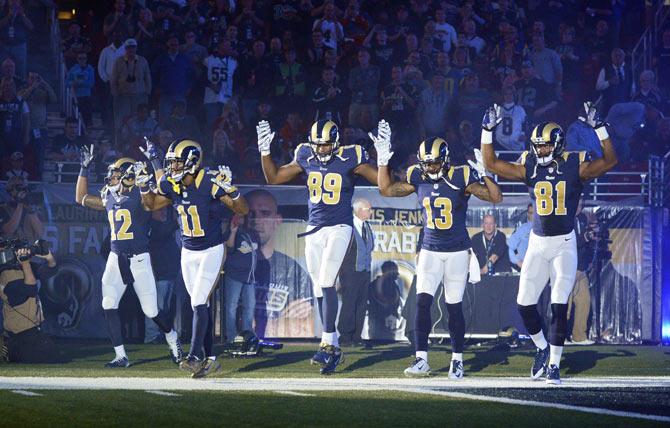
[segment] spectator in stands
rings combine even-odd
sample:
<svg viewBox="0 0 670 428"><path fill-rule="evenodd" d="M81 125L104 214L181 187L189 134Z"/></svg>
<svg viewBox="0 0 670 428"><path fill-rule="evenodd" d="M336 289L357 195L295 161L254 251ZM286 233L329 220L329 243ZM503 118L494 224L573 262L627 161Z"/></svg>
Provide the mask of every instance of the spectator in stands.
<svg viewBox="0 0 670 428"><path fill-rule="evenodd" d="M510 44L505 44L499 52L494 61L493 70L494 74L498 79L501 87L503 87L512 85L517 78L516 71L520 68L521 60L521 56L515 50L514 45Z"/></svg>
<svg viewBox="0 0 670 428"><path fill-rule="evenodd" d="M242 173L242 159L237 149L234 145L234 141L229 136L224 128L220 127L214 131L212 139L212 154L210 162L212 167L219 165L229 165L234 176L240 176Z"/></svg>
<svg viewBox="0 0 670 428"><path fill-rule="evenodd" d="M68 66L71 66L77 62L77 59L80 54L87 54L91 51L92 47L90 39L81 35L81 25L76 21L71 21L68 25L68 34L62 41L62 50Z"/></svg>
<svg viewBox="0 0 670 428"><path fill-rule="evenodd" d="M293 111L287 114L285 122L279 131L279 135L283 142L283 149L282 153L286 161L290 162L295 149L302 138L306 135L307 129L298 112Z"/></svg>
<svg viewBox="0 0 670 428"><path fill-rule="evenodd" d="M381 269L381 273L370 282L368 292L368 303L367 307L369 336L381 340L396 340L396 332L401 317L400 312L402 305L402 281L399 277L398 266L396 262L388 260L382 263Z"/></svg>
<svg viewBox="0 0 670 428"><path fill-rule="evenodd" d="M546 47L543 35L533 35L532 48L528 55L530 60L534 63L535 74L547 83L554 87L560 86L563 78L563 70L560 57L554 50Z"/></svg>
<svg viewBox="0 0 670 428"><path fill-rule="evenodd" d="M605 20L599 20L596 25L596 30L594 34L587 38L585 45L593 60L600 64L606 64L608 52L611 52L613 46L611 37L609 33L609 26Z"/></svg>
<svg viewBox="0 0 670 428"><path fill-rule="evenodd" d="M526 143L526 137L524 132L526 119L526 113L523 107L519 105L515 102L515 95L513 86L507 86L502 89L503 95L503 102L501 105L502 121L495 131L495 141L505 150L514 150L519 151L524 150Z"/></svg>
<svg viewBox="0 0 670 428"><path fill-rule="evenodd" d="M498 232L495 217L492 215L488 214L484 216L482 223L482 231L472 236L472 249L478 261L482 275L492 275L496 273L509 272L510 268L506 238L503 232Z"/></svg>
<svg viewBox="0 0 670 428"><path fill-rule="evenodd" d="M309 46L306 53L307 55L307 59L306 63L312 73L319 69L319 66L322 64L325 53L328 48L325 46L323 33L320 29L316 29L312 31L312 32Z"/></svg>
<svg viewBox="0 0 670 428"><path fill-rule="evenodd" d="M201 67L198 66L203 63L208 56L207 48L197 42L197 32L191 29L185 33L184 38L185 42L180 47L180 52L188 57L194 66L194 74L196 81L202 77ZM198 3L196 2L191 2L191 5Z"/></svg>
<svg viewBox="0 0 670 428"><path fill-rule="evenodd" d="M22 151L27 148L29 142L31 125L30 124L30 110L27 102L17 95L16 85L13 80L4 78L0 82L0 125L0 142L2 142L2 149L0 149L1 158L3 162L15 151Z"/></svg>
<svg viewBox="0 0 670 428"><path fill-rule="evenodd" d="M435 12L435 19L434 23L435 29L435 38L440 42L439 50L450 53L452 49L458 45L458 37L454 27L446 21L446 11L442 8L438 8Z"/></svg>
<svg viewBox="0 0 670 428"><path fill-rule="evenodd" d="M523 107L526 112L531 123L538 123L544 120L550 120L551 113L558 104L556 100L556 93L553 87L536 76L534 70L532 61L526 60L522 62L521 77L514 85L516 90L518 103Z"/></svg>
<svg viewBox="0 0 670 428"><path fill-rule="evenodd" d="M29 177L29 173L23 169L24 165L24 156L22 152L18 151L13 153L10 157L10 169L5 172L5 179L8 181L16 177L20 178L22 180L27 181Z"/></svg>
<svg viewBox="0 0 670 428"><path fill-rule="evenodd" d="M220 42L216 52L206 58L203 63L207 70L207 84L204 95L204 103L207 131L209 133L216 118L220 116L225 105L230 101L233 96L233 86L236 73L238 66L238 62L232 55L231 42L225 39Z"/></svg>
<svg viewBox="0 0 670 428"><path fill-rule="evenodd" d="M660 45L655 49L653 59L653 65L657 68L658 76L667 76L664 78L659 79L658 86L666 97L670 95L670 78L666 77L670 75L670 25L663 30Z"/></svg>
<svg viewBox="0 0 670 428"><path fill-rule="evenodd" d="M135 115L127 119L124 123L121 129L121 139L131 147L135 147L144 144L144 137L152 139L160 133L160 129L156 120L150 116L148 104L142 103L137 106Z"/></svg>
<svg viewBox="0 0 670 428"><path fill-rule="evenodd" d="M253 41L263 36L264 28L265 24L254 9L254 4L253 0L242 0L241 10L233 22L241 35L241 42L246 45L251 45Z"/></svg>
<svg viewBox="0 0 670 428"><path fill-rule="evenodd" d="M165 122L162 128L169 130L173 133L175 139L192 139L198 141L202 135L197 120L193 115L187 114L186 103L184 100L179 100L174 102L171 116Z"/></svg>
<svg viewBox="0 0 670 428"><path fill-rule="evenodd" d="M454 101L454 116L457 117L459 122L466 121L470 122L473 126L480 123L486 109L492 103L491 94L486 90L480 87L478 75L473 72L469 72L464 75L462 85L457 96Z"/></svg>
<svg viewBox="0 0 670 428"><path fill-rule="evenodd" d="M580 44L575 43L575 31L574 27L567 27L561 34L561 43L555 48L560 57L563 70L563 89L570 94L575 94L579 91L580 85L580 78L582 63L585 59L585 55Z"/></svg>
<svg viewBox="0 0 670 428"><path fill-rule="evenodd" d="M239 331L252 331L256 304L255 287L255 272L260 250L260 240L257 233L247 226L247 218L235 214L231 219L225 242L228 254L226 258L224 267L225 273L224 280L226 343L232 343ZM241 308L241 319L240 328L238 328L238 303Z"/></svg>
<svg viewBox="0 0 670 428"><path fill-rule="evenodd" d="M265 54L266 48L265 44L261 39L254 41L251 54L246 56L240 64L239 77L239 83L242 89L242 94L240 103L242 119L247 126L256 125L253 121L259 104L262 99L268 96L272 88L272 80L274 76L274 66Z"/></svg>
<svg viewBox="0 0 670 428"><path fill-rule="evenodd" d="M145 8L139 8L138 15L135 25L136 30L135 30L133 38L138 42L138 54L146 58L148 62L152 62L156 52L156 42L155 33L156 35L155 25L150 10Z"/></svg>
<svg viewBox="0 0 670 428"><path fill-rule="evenodd" d="M528 203L526 211L526 222L519 224L515 231L510 236L508 240L508 254L511 265L516 271L520 271L528 248L528 244L530 233L532 229L532 221L534 213L534 208L532 203Z"/></svg>
<svg viewBox="0 0 670 428"><path fill-rule="evenodd" d="M312 101L315 114L314 120L324 119L328 120L332 120L339 124L343 123L342 122L343 113L346 108L346 101L342 89L335 83L335 72L333 68L325 67L322 72L322 79L320 83L313 92Z"/></svg>
<svg viewBox="0 0 670 428"><path fill-rule="evenodd" d="M88 64L87 53L80 52L77 56L77 64L71 67L66 76L66 84L71 87L77 99L77 104L85 124L90 127L92 120L92 94L95 83L95 74L92 66Z"/></svg>
<svg viewBox="0 0 670 428"><path fill-rule="evenodd" d="M187 56L179 52L179 41L176 35L171 35L166 40L167 51L159 56L154 62L151 67L153 81L159 94L159 122L163 127L170 116L176 102L180 101L185 103L186 97L192 88L194 75L190 60Z"/></svg>
<svg viewBox="0 0 670 428"><path fill-rule="evenodd" d="M645 70L640 73L639 80L639 89L633 96L631 101L640 102L646 106L651 107L666 115L670 113L668 110L667 100L662 96L655 84L655 75L653 71L649 70Z"/></svg>
<svg viewBox="0 0 670 428"><path fill-rule="evenodd" d="M401 66L397 65L392 67L391 72L391 82L383 90L381 96L382 105L381 106L382 117L388 121L393 131L394 145L394 150L397 156L396 164L405 160L408 154L415 150L418 137L416 113L418 104L418 94L413 86L404 83Z"/></svg>
<svg viewBox="0 0 670 428"><path fill-rule="evenodd" d="M53 139L51 151L47 156L50 159L56 161L65 161L74 162L79 160L81 147L89 145L88 139L84 135L79 135L78 120L72 117L68 117L65 121L63 134L58 135Z"/></svg>
<svg viewBox="0 0 670 428"><path fill-rule="evenodd" d="M28 86L21 90L19 96L27 102L30 112L30 139L33 155L37 160L38 171L42 170L44 155L48 142L47 117L47 106L57 102L57 97L55 91L38 73L30 72L28 76Z"/></svg>
<svg viewBox="0 0 670 428"><path fill-rule="evenodd" d="M440 73L444 76L445 88L450 98L454 99L457 94L462 76L462 72L452 67L451 66L449 56L446 52L438 52L435 56L436 61L432 71L435 73Z"/></svg>
<svg viewBox="0 0 670 428"><path fill-rule="evenodd" d="M477 35L475 21L471 19L463 21L462 28L462 39L459 40L459 45L466 46L474 51L475 56L479 56L483 54L486 43L482 38Z"/></svg>
<svg viewBox="0 0 670 428"><path fill-rule="evenodd" d="M131 25L129 16L125 12L126 5L125 0L115 0L113 10L105 18L103 24L103 34L113 40L113 36L115 32L119 32L124 38L131 36Z"/></svg>
<svg viewBox="0 0 670 428"><path fill-rule="evenodd" d="M14 61L10 58L6 58L2 63L0 73L0 80L5 81L10 81L14 82L16 89L20 90L24 88L26 84L26 80L16 75L16 66Z"/></svg>
<svg viewBox="0 0 670 428"><path fill-rule="evenodd" d="M449 104L451 100L445 88L443 75L439 73L435 73L431 78L431 85L422 91L419 100L418 112L419 118L420 139L424 139L428 137L444 135L447 129L447 117Z"/></svg>
<svg viewBox="0 0 670 428"><path fill-rule="evenodd" d="M396 62L396 48L389 42L386 28L378 24L372 29L364 41L364 46L370 50L372 61L375 64L380 67L380 74L382 81L387 82L389 81L392 63Z"/></svg>
<svg viewBox="0 0 670 428"><path fill-rule="evenodd" d="M611 53L611 63L600 70L595 88L603 95L603 112L608 112L612 105L629 101L634 91L634 81L631 70L625 62L625 54L623 50L619 48L614 48Z"/></svg>
<svg viewBox="0 0 670 428"><path fill-rule="evenodd" d="M125 47L123 44L123 33L119 31L112 32L112 42L100 52L98 63L98 74L103 84L101 95L103 122L110 133L114 136L114 124L111 92L110 85L110 81L116 60L125 55Z"/></svg>
<svg viewBox="0 0 670 428"><path fill-rule="evenodd" d="M34 30L34 25L26 14L23 5L22 0L8 0L0 18L0 40L3 46L3 50L16 62L18 75L23 78L26 76L27 57L28 51L27 47L28 43L29 33Z"/></svg>
<svg viewBox="0 0 670 428"><path fill-rule="evenodd" d="M344 32L343 25L338 22L336 16L334 3L326 3L323 9L323 17L314 21L312 29L321 31L323 35L323 42L325 46L336 51L338 48L338 44L344 39ZM355 19L354 11L355 7L351 5L346 9L344 20L348 20Z"/></svg>
<svg viewBox="0 0 670 428"><path fill-rule="evenodd" d="M343 28L343 32L347 38L353 39L354 43L358 46L362 45L363 41L369 30L372 24L367 17L360 13L360 7L358 3L352 2L347 7L344 12L344 15L341 21L341 24ZM326 37L326 33L324 31L324 37ZM325 13L325 7L324 9L324 15ZM337 46L335 46L336 51Z"/></svg>
<svg viewBox="0 0 670 428"><path fill-rule="evenodd" d="M29 192L28 183L24 178L18 177L14 177L7 181L6 189L12 199L8 202L0 206L0 230L3 238L13 239L15 238L24 239L33 242L37 239L44 236L44 226L38 214L36 207L30 204L27 199Z"/></svg>
<svg viewBox="0 0 670 428"><path fill-rule="evenodd" d="M125 119L135 111L140 104L146 104L152 88L151 72L148 63L145 58L136 54L137 50L137 42L133 39L129 39L124 42L125 49L125 53L123 57L117 59L112 70L112 74L110 77L110 90L113 98L115 131L119 132Z"/></svg>
<svg viewBox="0 0 670 428"><path fill-rule="evenodd" d="M379 67L370 64L370 52L363 48L358 51L357 58L359 64L350 71L348 85L351 95L351 103L349 107L349 114L348 121L351 126L367 129L371 128L371 124L376 123L378 115L378 88L380 81L380 72Z"/></svg>
<svg viewBox="0 0 670 428"><path fill-rule="evenodd" d="M306 92L306 79L304 69L302 65L296 61L296 52L294 48L289 48L284 51L284 61L280 63L275 72L275 77L274 96L284 104L294 106L302 106Z"/></svg>
<svg viewBox="0 0 670 428"><path fill-rule="evenodd" d="M406 4L400 4L397 6L395 18L392 23L389 32L389 38L392 43L396 43L403 38L406 40L412 35L419 33L419 27L414 19L410 17ZM416 36L414 36L415 40Z"/></svg>

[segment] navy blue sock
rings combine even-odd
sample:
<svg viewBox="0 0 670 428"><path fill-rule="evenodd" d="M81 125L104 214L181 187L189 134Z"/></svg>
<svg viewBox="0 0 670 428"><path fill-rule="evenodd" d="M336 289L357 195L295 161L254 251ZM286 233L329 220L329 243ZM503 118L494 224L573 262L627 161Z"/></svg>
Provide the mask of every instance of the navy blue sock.
<svg viewBox="0 0 670 428"><path fill-rule="evenodd" d="M335 321L337 317L338 305L338 299L335 287L327 287L321 289L323 290L322 317L324 332L329 333L335 332Z"/></svg>
<svg viewBox="0 0 670 428"><path fill-rule="evenodd" d="M323 325L323 297L318 297L317 300L318 310L318 314Z"/></svg>
<svg viewBox="0 0 670 428"><path fill-rule="evenodd" d="M563 304L551 303L551 321L549 338L550 336L549 344L556 346L564 346L567 330L567 304Z"/></svg>
<svg viewBox="0 0 670 428"><path fill-rule="evenodd" d="M207 328L205 333L203 345L204 347L205 357L213 356L213 317L211 312L211 308L208 308L208 321Z"/></svg>
<svg viewBox="0 0 670 428"><path fill-rule="evenodd" d="M452 346L453 353L463 353L464 346L465 324L464 316L462 308L462 302L454 304L446 304L449 317L448 324Z"/></svg>
<svg viewBox="0 0 670 428"><path fill-rule="evenodd" d="M528 334L533 335L539 333L542 329L542 321L537 309L537 304L533 305L518 305L518 309Z"/></svg>
<svg viewBox="0 0 670 428"><path fill-rule="evenodd" d="M415 337L415 351L428 351L428 338L431 328L431 321L430 310L434 297L426 293L419 293L417 296L417 308L415 316L415 329L414 333Z"/></svg>
<svg viewBox="0 0 670 428"><path fill-rule="evenodd" d="M195 307L193 312L192 335L190 354L199 358L204 359L203 350L204 338L206 333L209 320L209 312L206 305L204 304Z"/></svg>
<svg viewBox="0 0 670 428"><path fill-rule="evenodd" d="M159 311L156 317L152 318L152 320L156 323L163 333L168 333L173 330L172 329L171 323L168 316L167 315L164 311Z"/></svg>
<svg viewBox="0 0 670 428"><path fill-rule="evenodd" d="M123 340L122 335L120 318L118 313L118 309L107 309L109 310L104 310L104 314L107 321L110 338L113 346L115 347L123 345Z"/></svg>

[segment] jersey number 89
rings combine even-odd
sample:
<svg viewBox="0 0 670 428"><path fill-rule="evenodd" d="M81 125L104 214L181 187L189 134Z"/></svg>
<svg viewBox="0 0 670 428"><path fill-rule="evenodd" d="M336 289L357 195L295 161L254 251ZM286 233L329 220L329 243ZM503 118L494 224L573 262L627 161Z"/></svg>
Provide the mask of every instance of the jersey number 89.
<svg viewBox="0 0 670 428"><path fill-rule="evenodd" d="M452 210L452 203L450 199L445 197L441 197L435 198L432 205L429 197L425 197L423 200L423 205L426 211L426 216L427 222L426 227L430 229L437 229L441 230L450 229L453 223ZM432 210L433 206L437 209L439 209L439 217L433 218Z"/></svg>
<svg viewBox="0 0 670 428"><path fill-rule="evenodd" d="M310 201L314 204L321 202L328 205L336 205L340 200L340 195L342 184L342 175L335 173L328 173L324 176L319 172L313 171L308 174L307 183Z"/></svg>
<svg viewBox="0 0 670 428"><path fill-rule="evenodd" d="M540 181L535 184L534 191L536 202L536 206L537 214L541 216L547 216L552 214L559 215L567 215L567 210L565 205L566 181L560 181L555 185L556 199L556 205L554 208L554 187L551 182L545 181Z"/></svg>

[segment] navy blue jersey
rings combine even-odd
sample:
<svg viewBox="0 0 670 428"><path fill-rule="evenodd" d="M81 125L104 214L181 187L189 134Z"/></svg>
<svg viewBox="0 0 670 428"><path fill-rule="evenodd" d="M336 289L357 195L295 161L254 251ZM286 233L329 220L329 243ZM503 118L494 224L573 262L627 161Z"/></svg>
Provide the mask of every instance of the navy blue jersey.
<svg viewBox="0 0 670 428"><path fill-rule="evenodd" d="M568 234L573 230L576 212L583 189L583 184L579 174L580 164L587 160L586 152L564 152L560 159L545 166L537 164L535 156L529 156L527 151L523 153L520 160L521 164L525 165L526 173L524 183L528 185L529 191L534 207L534 213L532 227L533 232L539 236L554 236Z"/></svg>
<svg viewBox="0 0 670 428"><path fill-rule="evenodd" d="M414 164L407 171L407 182L415 187L419 202L423 208L423 236L421 248L432 251L451 252L466 250L472 246L466 227L466 214L470 195L465 192L466 187L470 184L479 180L475 172L467 165L451 167L441 179L436 182L425 179L419 166Z"/></svg>
<svg viewBox="0 0 670 428"><path fill-rule="evenodd" d="M142 204L140 190L136 187L132 187L125 193L121 194L118 201L109 191L104 192L102 196L102 200L108 215L108 219L110 226L111 237L110 241L111 251L118 254L134 255L149 252L150 212L146 211Z"/></svg>
<svg viewBox="0 0 670 428"><path fill-rule="evenodd" d="M352 200L356 178L353 170L361 164L368 162L368 153L359 145L344 146L338 149L332 160L326 165L322 165L314 156L308 144L300 144L295 150L295 160L307 175L307 186L309 194L309 200L308 204L309 212L308 224L314 226L328 226L340 224L353 225Z"/></svg>
<svg viewBox="0 0 670 428"><path fill-rule="evenodd" d="M161 177L158 183L158 193L171 199L174 207L179 217L178 221L181 231L183 247L192 250L203 250L223 243L223 236L221 224L221 216L222 212L220 198L226 194L221 188L212 182L209 170L205 168L200 170L196 175L193 183L187 187L173 181L165 175Z"/></svg>

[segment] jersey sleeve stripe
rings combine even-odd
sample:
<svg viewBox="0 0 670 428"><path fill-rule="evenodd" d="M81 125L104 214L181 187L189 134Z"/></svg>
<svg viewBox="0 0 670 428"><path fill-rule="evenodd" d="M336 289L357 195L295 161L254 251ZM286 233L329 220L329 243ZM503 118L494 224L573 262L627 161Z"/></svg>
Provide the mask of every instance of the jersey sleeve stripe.
<svg viewBox="0 0 670 428"><path fill-rule="evenodd" d="M406 179L407 183L413 184L411 178L414 171L417 167L417 165L413 165L408 168L407 173Z"/></svg>
<svg viewBox="0 0 670 428"><path fill-rule="evenodd" d="M360 145L355 145L355 149L357 157L357 164L360 164L362 161L362 149Z"/></svg>
<svg viewBox="0 0 670 428"><path fill-rule="evenodd" d="M580 151L579 154L579 162L580 164L584 162L585 162L586 158L586 151Z"/></svg>
<svg viewBox="0 0 670 428"><path fill-rule="evenodd" d="M528 151L524 151L521 155L520 160L521 161L519 161L521 165L525 165L528 154Z"/></svg>
<svg viewBox="0 0 670 428"><path fill-rule="evenodd" d="M463 187L467 187L469 183L470 173L470 167L466 165L464 165L463 170L463 174L465 186Z"/></svg>
<svg viewBox="0 0 670 428"><path fill-rule="evenodd" d="M203 179L205 174L205 170L203 169L201 169L198 173L195 180L195 187L198 188L199 188Z"/></svg>

